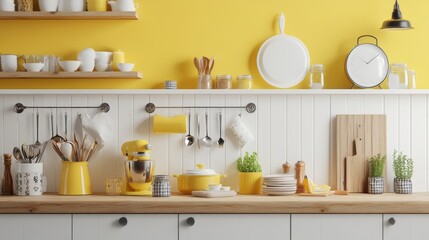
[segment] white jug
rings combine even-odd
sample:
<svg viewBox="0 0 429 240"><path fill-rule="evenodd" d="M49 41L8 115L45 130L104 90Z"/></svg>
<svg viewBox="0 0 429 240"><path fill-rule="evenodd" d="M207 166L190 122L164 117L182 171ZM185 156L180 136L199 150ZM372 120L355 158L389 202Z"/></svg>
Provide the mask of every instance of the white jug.
<svg viewBox="0 0 429 240"><path fill-rule="evenodd" d="M138 9L138 4L133 2L135 1L133 0L118 0L114 1L111 1L107 2L111 5L112 11L130 11L132 12L136 10L137 7Z"/></svg>

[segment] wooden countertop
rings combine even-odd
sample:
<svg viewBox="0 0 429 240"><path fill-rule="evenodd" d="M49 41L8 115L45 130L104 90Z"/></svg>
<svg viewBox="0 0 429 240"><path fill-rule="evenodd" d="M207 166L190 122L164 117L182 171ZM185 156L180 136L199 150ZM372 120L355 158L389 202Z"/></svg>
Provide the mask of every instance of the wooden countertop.
<svg viewBox="0 0 429 240"><path fill-rule="evenodd" d="M51 194L40 196L25 197L21 196L0 196L0 213L429 213L429 193L415 193L411 195L403 195L391 193L386 193L381 195L360 194L336 195L325 197L286 196L276 197L260 195L241 195L230 198L198 198L190 196L176 195L165 198L159 198L136 196L112 196L102 195L76 196L63 196Z"/></svg>

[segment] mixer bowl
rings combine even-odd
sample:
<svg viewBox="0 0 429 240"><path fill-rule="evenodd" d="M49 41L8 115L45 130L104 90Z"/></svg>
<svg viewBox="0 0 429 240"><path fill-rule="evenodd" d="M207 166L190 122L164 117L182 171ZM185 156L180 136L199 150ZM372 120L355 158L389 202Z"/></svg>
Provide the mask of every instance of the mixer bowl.
<svg viewBox="0 0 429 240"><path fill-rule="evenodd" d="M151 183L153 179L153 161L149 160L127 160L124 162L125 166L125 176L129 185L134 189L139 190L144 187L147 183Z"/></svg>

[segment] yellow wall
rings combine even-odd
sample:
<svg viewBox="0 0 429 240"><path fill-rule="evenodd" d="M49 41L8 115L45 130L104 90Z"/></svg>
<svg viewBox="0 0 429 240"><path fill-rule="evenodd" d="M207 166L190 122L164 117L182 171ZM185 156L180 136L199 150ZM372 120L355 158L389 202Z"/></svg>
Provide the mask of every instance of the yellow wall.
<svg viewBox="0 0 429 240"><path fill-rule="evenodd" d="M275 19L282 10L286 16L286 33L299 38L306 44L310 53L311 63L323 63L326 67L326 88L348 88L352 85L344 73L344 61L349 51L354 47L357 37L364 34L372 34L379 38L379 43L388 55L390 63L397 62L404 62L417 71L417 88L429 88L428 58L429 54L429 23L426 12L429 7L429 1L420 1L400 0L401 9L405 18L411 21L416 30L408 31L383 31L379 29L383 21L389 18L393 8L394 0L361 0L357 1L345 0L249 0L136 0L140 5L138 12L140 21L57 21L0 21L0 52L20 54L53 54L72 59L83 48L90 47L100 50L109 50L120 49L126 52L126 61L136 63L136 70L141 71L145 77L141 80L12 80L0 80L0 88L162 88L164 79L177 79L181 88L196 88L196 71L192 60L194 56L214 56L217 60L212 74L231 74L235 77L239 74L249 73L255 76L255 88L272 88L259 76L255 61L257 52L261 44L267 39L278 32ZM308 88L308 77L297 88Z"/></svg>

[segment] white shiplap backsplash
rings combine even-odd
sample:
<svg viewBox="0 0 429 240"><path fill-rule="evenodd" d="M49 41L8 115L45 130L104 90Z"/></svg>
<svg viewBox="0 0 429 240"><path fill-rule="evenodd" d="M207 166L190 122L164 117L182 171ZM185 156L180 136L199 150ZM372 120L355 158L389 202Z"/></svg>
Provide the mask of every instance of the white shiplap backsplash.
<svg viewBox="0 0 429 240"><path fill-rule="evenodd" d="M90 161L89 166L94 192L104 192L104 177L109 176L123 177L123 157L119 151L123 142L135 139L148 139L153 147L151 156L155 163L155 174L169 174L173 190L177 192L177 181L172 175L194 167L196 163L202 163L220 173L228 175L222 182L234 189L238 189L238 175L234 162L245 151L257 151L265 174L282 173L281 165L287 161L293 165L297 160L304 160L306 164L306 173L317 183L330 183L330 161L335 158L335 125L334 121L336 114L387 114L388 190L393 191L392 153L395 148L415 159L415 170L413 178L414 191L423 192L428 191L428 107L428 91L395 92L383 90L257 90L252 92L238 91L205 91L187 90L170 92L151 90L142 91L106 90L99 91L91 90L61 90L57 91L39 90L6 90L0 93L0 149L2 153L11 152L13 147L25 143L31 143L36 140L35 119L36 109L27 109L21 114L14 113L13 106L19 102L29 106L97 106L103 102L110 103L109 119L113 131L104 148ZM209 135L216 141L219 137L218 111L222 111L223 117L222 125L228 127L232 120L239 114L256 139L241 150L228 130L224 130L223 135L226 142L223 148L216 147L198 149L195 143L190 148L183 145L184 134L154 134L151 129L152 123L151 115L143 109L149 101L159 106L241 106L251 102L257 105L256 113L250 114L243 109L220 108L206 109L184 109L178 108L156 109L155 113L170 116L192 112L191 134L196 135L196 114L204 114L206 110L210 113ZM53 192L58 191L61 165L61 161L49 145L43 158L44 166L44 174L48 179L48 191ZM59 119L60 134L64 129L64 112L67 111L69 116L68 130L70 138L79 113L86 112L92 116L97 113L99 109L52 109ZM50 109L39 109L40 117L39 141L48 140L51 136L49 119ZM3 172L3 164L0 165L0 177ZM206 129L203 123L201 137Z"/></svg>

